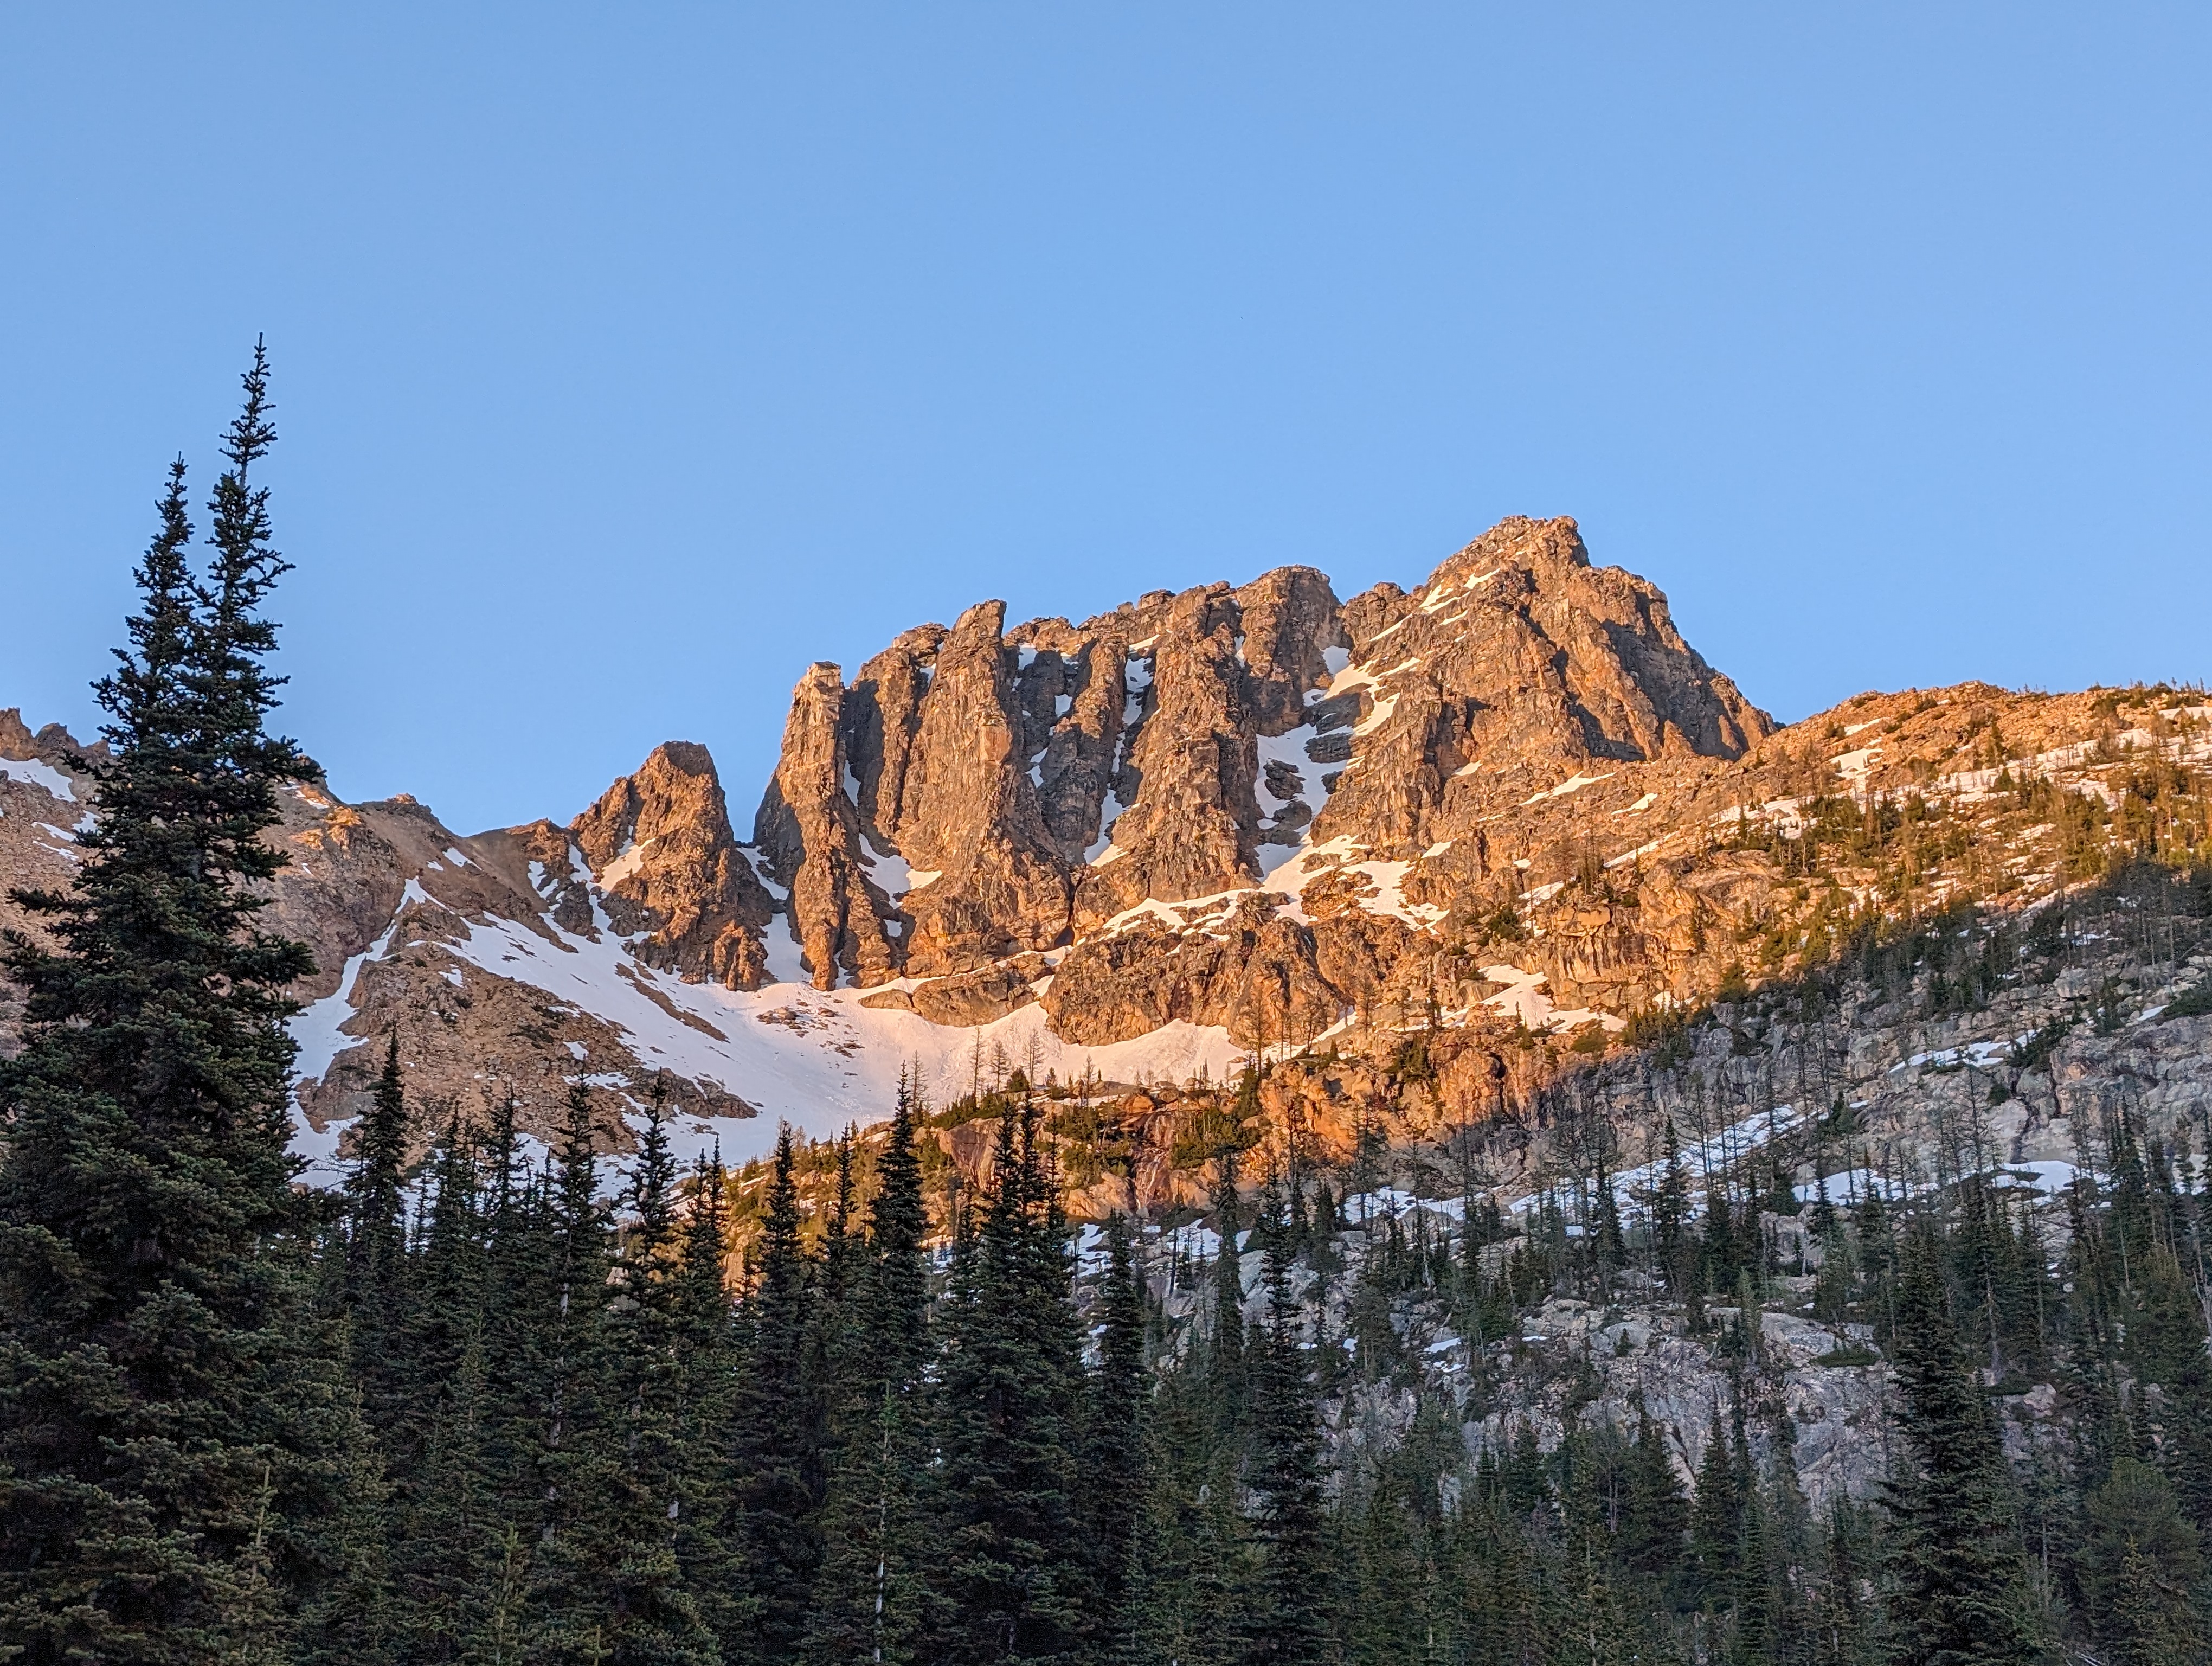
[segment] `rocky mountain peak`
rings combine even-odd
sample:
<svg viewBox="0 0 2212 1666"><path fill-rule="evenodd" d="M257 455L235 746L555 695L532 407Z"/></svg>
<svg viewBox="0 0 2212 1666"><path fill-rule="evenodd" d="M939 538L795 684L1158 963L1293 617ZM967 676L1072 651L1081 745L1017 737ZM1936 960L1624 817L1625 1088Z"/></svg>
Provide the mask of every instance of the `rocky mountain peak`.
<svg viewBox="0 0 2212 1666"><path fill-rule="evenodd" d="M699 1115L871 1116L901 1062L975 1076L981 1049L1037 1049L1044 1067L1219 1071L1242 1053L1431 1018L1456 1037L1452 1094L1491 1094L1530 1036L1555 1029L1600 1047L1635 1013L1708 998L1756 936L1778 964L1849 909L1789 843L1849 794L1995 794L2000 781L2120 768L2128 746L2177 746L2196 707L2120 720L2109 698L2021 696L1976 685L1927 696L1869 696L1783 732L1683 640L1657 587L1593 562L1572 520L1513 518L1450 555L1414 589L1381 583L1346 601L1310 567L1147 594L1086 620L1009 618L996 599L902 633L857 671L814 664L794 688L777 764L743 844L707 749L672 740L575 817L463 837L410 797L348 806L318 782L288 790L273 926L310 944L319 970L303 983L301 1110L316 1128L353 1114L393 1032L417 1092L459 1104L513 1092L542 1129L574 1071L638 1085L664 1068ZM65 884L88 793L66 766L70 737L0 712L0 866L10 884ZM2061 865L2013 854L2022 895ZM2124 788L2101 777L2077 787L2106 806ZM1852 868L1853 897L1896 882ZM0 925L35 925L0 897Z"/></svg>
<svg viewBox="0 0 2212 1666"><path fill-rule="evenodd" d="M733 836L718 774L705 746L677 740L656 747L635 774L617 779L568 830L599 890L609 921L621 935L645 934L635 952L645 964L676 972L689 981L710 980L734 988L757 988L766 970L764 933L772 915L772 901Z"/></svg>

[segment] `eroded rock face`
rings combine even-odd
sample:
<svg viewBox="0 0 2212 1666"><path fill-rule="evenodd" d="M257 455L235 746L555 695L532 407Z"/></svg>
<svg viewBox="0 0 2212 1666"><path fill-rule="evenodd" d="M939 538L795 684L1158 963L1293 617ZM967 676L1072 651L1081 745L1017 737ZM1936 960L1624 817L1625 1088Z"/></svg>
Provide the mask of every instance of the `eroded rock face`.
<svg viewBox="0 0 2212 1666"><path fill-rule="evenodd" d="M816 988L835 988L841 971L864 983L879 982L893 974L896 958L887 923L890 905L866 879L855 781L845 749L842 720L844 691L838 666L824 662L813 666L794 692L779 765L755 820L755 840L777 879L788 889L788 925Z"/></svg>
<svg viewBox="0 0 2212 1666"><path fill-rule="evenodd" d="M904 904L912 923L905 945L908 973L927 977L968 970L1008 955L1048 948L1060 942L1069 925L1066 866L1046 829L1024 745L1027 727L1017 702L1011 663L1017 657L1002 641L1004 604L989 601L964 612L940 647L903 785L899 851L910 870L939 876L909 890Z"/></svg>
<svg viewBox="0 0 2212 1666"><path fill-rule="evenodd" d="M765 971L764 933L773 912L771 900L733 838L721 787L708 750L691 742L669 742L655 749L635 775L619 779L568 830L602 892L609 920L622 934L648 933L636 952L644 964L675 971L690 982L712 981L736 989L757 988Z"/></svg>
<svg viewBox="0 0 2212 1666"><path fill-rule="evenodd" d="M752 990L789 934L809 980L945 1026L986 1025L1040 1000L1054 1034L1075 1046L1109 1046L1177 1022L1223 1028L1243 1048L1297 1046L1360 1014L1481 1034L1494 1063L1534 987L1569 1027L1709 996L1754 939L1821 905L1772 830L1802 804L1844 788L1899 792L1978 764L2000 732L2016 760L2117 735L2092 696L2021 696L1974 684L1931 696L1871 696L1781 733L1680 637L1658 590L1624 571L1592 567L1573 521L1512 519L1453 555L1413 591L1383 584L1340 604L1322 575L1305 567L1143 597L1088 620L1008 623L998 601L902 634L847 681L838 666L817 664L799 682L750 847L738 842L706 750L672 741L565 827L550 819L462 838L410 799L347 806L319 784L286 793L280 840L295 860L276 885L271 925L310 944L319 969L296 993L326 998L366 950L337 1063L301 1096L315 1115L333 1114L367 1083L378 1025L394 1024L427 1091L453 1098L486 1091L484 1061L562 1051L541 1074L550 1091L587 1056L592 1076L643 1082L653 1066L613 1019L501 984L484 932L533 933L562 955L591 946L605 988L623 978L664 1008L674 980L646 992L638 972ZM0 863L11 884L66 882L80 802L68 736L0 712L0 756L27 766L0 786ZM1474 1066L1438 1055L1438 1093L1473 1105L1498 1097ZM1835 884L1865 890L1879 877L1836 870ZM816 1002L804 1015L818 1030L838 1001Z"/></svg>
<svg viewBox="0 0 2212 1666"><path fill-rule="evenodd" d="M1125 1038L1177 1018L1228 1024L1239 1037L1303 1031L1388 985L1408 932L1498 884L1489 824L1535 792L1637 763L1735 758L1772 726L1680 640L1655 587L1618 569L1591 568L1573 521L1515 519L1459 551L1412 594L1386 584L1342 605L1317 570L1284 567L1246 584L1154 593L1079 625L1055 617L1007 629L999 602L903 634L844 687L833 666L816 666L797 691L783 757L757 824L762 852L792 891L790 925L817 982L963 978L1016 955L1073 947L1046 1001L1064 1038ZM1595 919L1556 957L1560 974L1587 984L1665 954L1664 898L1649 919ZM1138 910L1212 900L1216 915L1257 922L1224 949L1177 914L1128 930ZM1298 902L1279 921L1256 901L1265 876L1321 846L1283 896ZM1402 864L1401 895L1366 873L1316 878L1313 863Z"/></svg>
<svg viewBox="0 0 2212 1666"><path fill-rule="evenodd" d="M1344 773L1316 827L1316 838L1351 837L1376 856L1411 859L1440 841L1468 836L1483 818L1577 775L1597 775L1621 763L1696 757L1736 759L1773 730L1773 723L1682 641L1656 587L1618 569L1592 569L1573 520L1510 519L1453 556L1411 597L1378 593L1346 610L1357 618L1354 666L1334 687L1358 690L1360 708Z"/></svg>

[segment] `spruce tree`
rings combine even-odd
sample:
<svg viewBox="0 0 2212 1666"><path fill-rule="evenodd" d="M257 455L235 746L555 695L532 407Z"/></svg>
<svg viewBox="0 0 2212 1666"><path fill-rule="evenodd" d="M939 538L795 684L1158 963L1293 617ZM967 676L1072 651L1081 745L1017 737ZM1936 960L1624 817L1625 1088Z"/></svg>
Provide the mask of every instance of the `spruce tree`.
<svg viewBox="0 0 2212 1666"><path fill-rule="evenodd" d="M696 1173L690 1213L684 1225L675 1294L682 1450L674 1549L685 1585L698 1605L700 1620L720 1650L721 1640L738 1635L752 1617L726 1519L726 1505L734 1487L727 1437L737 1383L733 1306L725 1274L726 1244L726 1176L718 1152L712 1160L702 1160Z"/></svg>
<svg viewBox="0 0 2212 1666"><path fill-rule="evenodd" d="M606 1320L611 1262L606 1209L599 1198L594 1118L589 1088L572 1083L549 1205L552 1310L539 1316L544 1329L531 1348L543 1361L541 1430L536 1454L544 1503L531 1570L534 1657L567 1666L604 1661L612 1651L605 1510L618 1485L620 1407L613 1402Z"/></svg>
<svg viewBox="0 0 2212 1666"><path fill-rule="evenodd" d="M815 1584L802 1659L823 1666L863 1659L899 1663L915 1658L925 1625L927 1431L922 1389L929 1356L926 1218L915 1137L918 1116L908 1085L902 1079L895 1112L876 1163L878 1190L871 1201L866 1245L852 1298L852 1357L841 1414L838 1456L823 1507L824 1558Z"/></svg>
<svg viewBox="0 0 2212 1666"><path fill-rule="evenodd" d="M405 1175L409 1119L395 1031L388 1037L386 1057L368 1111L360 1121L357 1163L346 1184L347 1236L344 1290L356 1379L362 1383L370 1418L380 1436L387 1438L398 1411L396 1383L406 1255Z"/></svg>
<svg viewBox="0 0 2212 1666"><path fill-rule="evenodd" d="M619 1294L609 1304L605 1325L606 1406L613 1455L603 1495L591 1501L596 1562L605 1594L605 1659L612 1666L718 1666L719 1646L701 1620L698 1597L684 1577L677 1550L686 1504L698 1502L687 1483L684 1331L675 1207L675 1170L666 1136L665 1085L656 1079L647 1106L626 1201L629 1213L615 1268Z"/></svg>
<svg viewBox="0 0 2212 1666"><path fill-rule="evenodd" d="M1731 1591L1742 1532L1745 1493L1748 1478L1742 1473L1716 1403L1708 1440L1698 1468L1691 1524L1691 1544L1704 1588L1710 1596L1723 1598Z"/></svg>
<svg viewBox="0 0 2212 1666"><path fill-rule="evenodd" d="M2109 1478L2085 1501L2083 1536L2075 1561L2087 1620L2102 1658L2115 1666L2179 1666L2206 1658L2205 1566L2197 1534L2179 1510L2173 1491L2154 1468L2131 1457L2115 1462Z"/></svg>
<svg viewBox="0 0 2212 1666"><path fill-rule="evenodd" d="M392 1554L412 1663L466 1659L480 1614L495 1602L506 1526L485 1459L486 1361L483 1348L483 1256L476 1152L456 1122L441 1140L431 1163L433 1193L428 1220L406 1269L404 1322L390 1373L400 1386L385 1444L393 1469Z"/></svg>
<svg viewBox="0 0 2212 1666"><path fill-rule="evenodd" d="M1146 1400L1145 1341L1145 1289L1129 1220L1118 1213L1109 1220L1106 1234L1109 1256L1103 1289L1099 1364L1091 1396L1083 1480L1102 1614L1114 1634L1121 1633L1121 1608L1131 1545L1145 1487L1143 1417Z"/></svg>
<svg viewBox="0 0 2212 1666"><path fill-rule="evenodd" d="M943 1556L938 1589L947 1612L936 1656L954 1663L1070 1657L1083 1643L1087 1628L1087 1560L1080 1543L1073 1462L1080 1432L1079 1367L1072 1322L1071 1266L1038 1145L1034 1112L1009 1104L1002 1115L991 1199L972 1251L966 1286L948 1304L946 1347L939 1400Z"/></svg>
<svg viewBox="0 0 2212 1666"><path fill-rule="evenodd" d="M1646 1583L1644 1589L1655 1594L1673 1582L1682 1560L1687 1513L1681 1485L1666 1450L1657 1424L1640 1407L1637 1432L1627 1455L1619 1532L1620 1555L1626 1566Z"/></svg>
<svg viewBox="0 0 2212 1666"><path fill-rule="evenodd" d="M752 1289L744 1304L732 1447L736 1512L730 1524L751 1607L739 1635L722 1639L726 1660L780 1663L790 1659L804 1637L810 1595L822 1552L818 1523L823 1444L823 1408L807 1371L811 1271L802 1242L793 1136L787 1124L779 1133L768 1189Z"/></svg>
<svg viewBox="0 0 2212 1666"><path fill-rule="evenodd" d="M1966 1359L1938 1268L1938 1252L1930 1232L1923 1228L1906 1244L1898 1282L1894 1360L1903 1401L1901 1423L1909 1458L1884 1495L1892 1525L1885 1562L1893 1592L1889 1606L1893 1660L1901 1666L1992 1666L2037 1657L2025 1556L2017 1535L2008 1476L1990 1411Z"/></svg>
<svg viewBox="0 0 2212 1666"><path fill-rule="evenodd" d="M114 672L97 685L109 757L81 760L94 778L93 822L77 836L82 864L68 891L15 894L52 936L51 948L11 934L3 966L27 996L22 1048L0 1067L0 1629L27 1662L276 1658L319 1652L330 1625L350 1626L359 1652L373 1658L380 1614L366 1596L363 1502L374 1478L343 1379L337 1341L312 1312L306 1219L290 1184L289 985L313 969L307 949L256 924L285 855L261 836L278 821L277 789L315 773L294 745L264 727L282 681L267 669L276 629L260 610L286 564L270 545L267 494L255 470L272 443L265 356L258 346L210 507L212 556L195 572L182 464L173 468L156 535L136 575L142 601Z"/></svg>
<svg viewBox="0 0 2212 1666"><path fill-rule="evenodd" d="M1240 1429L1245 1417L1248 1388L1244 1341L1243 1288L1240 1249L1236 1152L1233 1147L1223 1149L1217 1157L1218 1172L1212 1199L1214 1228L1220 1243L1214 1268L1212 1302L1211 1372L1218 1425L1224 1435Z"/></svg>
<svg viewBox="0 0 2212 1666"><path fill-rule="evenodd" d="M1289 1257L1279 1245L1270 1248L1267 1260L1267 1322L1254 1382L1255 1460L1250 1482L1261 1500L1255 1535L1260 1555L1260 1586L1245 1657L1255 1666L1304 1666L1326 1658L1329 1575L1319 1432L1295 1304L1291 1294Z"/></svg>

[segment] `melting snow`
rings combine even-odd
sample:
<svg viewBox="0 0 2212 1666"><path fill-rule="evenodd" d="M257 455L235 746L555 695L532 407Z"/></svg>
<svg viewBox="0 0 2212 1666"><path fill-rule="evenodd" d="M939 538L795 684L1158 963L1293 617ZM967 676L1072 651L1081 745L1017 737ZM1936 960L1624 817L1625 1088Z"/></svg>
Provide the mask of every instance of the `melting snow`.
<svg viewBox="0 0 2212 1666"><path fill-rule="evenodd" d="M1112 844L1112 829L1125 808L1109 788L1103 804L1098 836L1085 851L1085 861L1093 866L1102 866L1127 853Z"/></svg>
<svg viewBox="0 0 2212 1666"><path fill-rule="evenodd" d="M1524 806L1535 804L1545 800L1571 794L1588 786L1599 783L1612 777L1612 772L1603 775L1587 776L1578 774L1565 781L1546 791L1540 791L1524 801Z"/></svg>
<svg viewBox="0 0 2212 1666"><path fill-rule="evenodd" d="M641 843L631 842L627 844L597 877L597 882L602 890L611 890L638 871L641 866L647 851L656 839L649 838Z"/></svg>
<svg viewBox="0 0 2212 1666"><path fill-rule="evenodd" d="M0 777L40 787L52 796L68 802L76 802L72 783L66 775L52 765L36 758L27 760L0 759Z"/></svg>

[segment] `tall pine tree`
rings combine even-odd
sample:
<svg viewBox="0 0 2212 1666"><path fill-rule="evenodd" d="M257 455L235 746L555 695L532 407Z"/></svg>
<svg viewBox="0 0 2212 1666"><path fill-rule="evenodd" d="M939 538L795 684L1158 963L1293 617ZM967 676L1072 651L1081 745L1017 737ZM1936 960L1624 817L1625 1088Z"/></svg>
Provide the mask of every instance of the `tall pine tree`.
<svg viewBox="0 0 2212 1666"><path fill-rule="evenodd" d="M258 345L212 502L211 560L194 571L182 464L173 469L156 536L137 574L141 601L115 672L97 685L111 756L85 762L95 776L94 822L78 836L82 864L70 891L16 897L52 933L52 948L11 935L4 969L27 994L25 1044L0 1078L0 1630L28 1662L277 1658L318 1651L313 1623L347 1624L368 1655L376 1614L349 1596L343 1565L362 1558L360 1504L369 1473L335 1345L313 1316L289 1139L287 986L313 969L307 949L256 924L284 856L261 837L278 820L277 788L314 772L294 745L264 727L282 681L268 671L276 629L260 610L286 564L270 545L267 494L255 471L272 444L265 356Z"/></svg>
<svg viewBox="0 0 2212 1666"><path fill-rule="evenodd" d="M1932 1233L1923 1228L1908 1239L1900 1267L1894 1354L1909 1459L1885 1497L1893 1525L1887 1559L1893 1594L1890 1607L1893 1659L1901 1666L2008 1666L2037 1658L2025 1557L2017 1533L2010 1483L1989 1408L1975 1382L1951 1313Z"/></svg>

